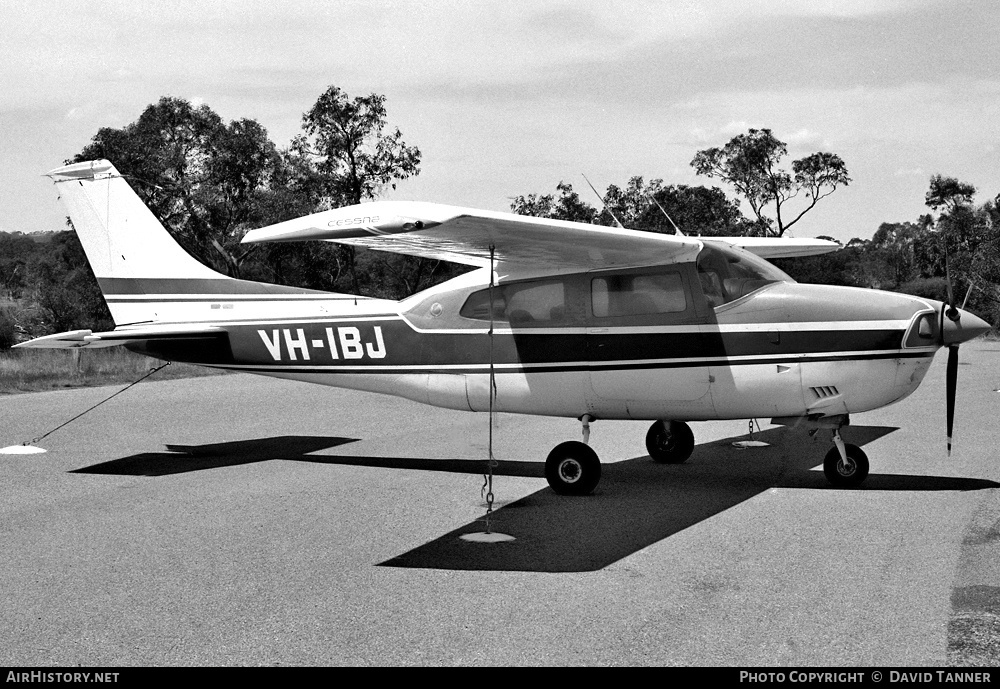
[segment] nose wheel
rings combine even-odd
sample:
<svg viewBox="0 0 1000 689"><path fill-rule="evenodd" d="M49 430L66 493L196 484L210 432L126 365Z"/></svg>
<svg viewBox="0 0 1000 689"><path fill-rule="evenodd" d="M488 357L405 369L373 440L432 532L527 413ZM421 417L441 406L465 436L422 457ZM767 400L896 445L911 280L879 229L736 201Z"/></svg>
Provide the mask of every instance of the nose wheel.
<svg viewBox="0 0 1000 689"><path fill-rule="evenodd" d="M835 447L828 452L824 461L824 473L830 483L837 487L854 487L860 485L868 476L870 467L868 457L859 446L843 442L838 431L834 431L834 439Z"/></svg>

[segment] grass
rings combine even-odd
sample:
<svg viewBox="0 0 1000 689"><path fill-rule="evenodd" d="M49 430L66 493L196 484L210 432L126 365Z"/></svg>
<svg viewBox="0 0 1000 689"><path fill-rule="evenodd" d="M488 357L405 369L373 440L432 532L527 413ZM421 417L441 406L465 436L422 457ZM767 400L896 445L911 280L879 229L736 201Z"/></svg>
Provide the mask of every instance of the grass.
<svg viewBox="0 0 1000 689"><path fill-rule="evenodd" d="M120 346L88 350L42 349L22 349L0 350L0 395L58 389L131 383L163 363L159 360L133 353ZM226 372L192 365L175 363L156 373L150 380L173 379L209 375L220 375Z"/></svg>

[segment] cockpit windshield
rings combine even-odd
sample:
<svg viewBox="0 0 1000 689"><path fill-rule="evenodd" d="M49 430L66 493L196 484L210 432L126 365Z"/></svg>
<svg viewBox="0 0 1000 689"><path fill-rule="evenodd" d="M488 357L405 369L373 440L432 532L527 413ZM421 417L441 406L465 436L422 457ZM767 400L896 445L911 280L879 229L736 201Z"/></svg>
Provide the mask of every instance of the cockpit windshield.
<svg viewBox="0 0 1000 689"><path fill-rule="evenodd" d="M711 307L717 307L740 298L769 284L777 282L795 282L792 278L770 263L747 251L721 243L713 243L706 241L697 259L697 270L703 291Z"/></svg>

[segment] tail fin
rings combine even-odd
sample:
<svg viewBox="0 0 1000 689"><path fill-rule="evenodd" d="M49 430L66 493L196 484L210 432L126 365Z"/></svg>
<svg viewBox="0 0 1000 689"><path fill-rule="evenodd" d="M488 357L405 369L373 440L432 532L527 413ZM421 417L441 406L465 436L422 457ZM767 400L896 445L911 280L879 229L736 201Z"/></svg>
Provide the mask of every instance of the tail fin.
<svg viewBox="0 0 1000 689"><path fill-rule="evenodd" d="M47 172L57 186L116 324L186 320L215 320L223 314L216 312L201 312L209 308L208 301L225 301L234 297L241 299L273 299L278 295L322 294L314 291L240 280L215 272L192 257L176 242L109 161L101 160L72 164ZM198 302L205 308L195 309Z"/></svg>
<svg viewBox="0 0 1000 689"><path fill-rule="evenodd" d="M50 171L47 175L55 182L95 274L98 279L187 278L204 279L227 279L227 277L208 268L192 257L178 245L109 161L101 160L73 164Z"/></svg>

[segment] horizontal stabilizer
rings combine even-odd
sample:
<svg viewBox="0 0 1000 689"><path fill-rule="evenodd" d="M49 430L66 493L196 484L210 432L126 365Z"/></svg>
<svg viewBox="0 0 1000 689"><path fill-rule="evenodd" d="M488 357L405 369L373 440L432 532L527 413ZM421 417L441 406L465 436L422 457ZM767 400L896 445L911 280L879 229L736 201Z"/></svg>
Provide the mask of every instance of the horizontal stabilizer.
<svg viewBox="0 0 1000 689"><path fill-rule="evenodd" d="M123 345L132 342L155 340L197 339L225 336L226 331L221 328L210 326L193 327L187 326L157 326L155 327L136 327L95 333L90 330L76 330L40 337L13 346L17 348L51 348L58 349L97 348Z"/></svg>

